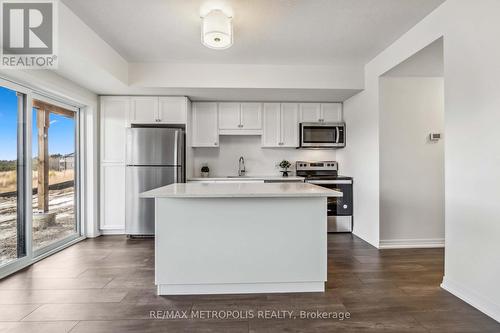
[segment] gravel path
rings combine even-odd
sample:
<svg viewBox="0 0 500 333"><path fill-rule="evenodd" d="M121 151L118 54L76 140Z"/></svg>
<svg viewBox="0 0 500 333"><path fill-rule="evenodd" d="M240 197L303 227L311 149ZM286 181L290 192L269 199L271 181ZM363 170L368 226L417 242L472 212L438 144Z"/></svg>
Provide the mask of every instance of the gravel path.
<svg viewBox="0 0 500 333"><path fill-rule="evenodd" d="M40 248L51 243L56 240L61 239L75 232L74 195L74 188L70 187L62 190L54 190L49 192L49 212L56 213L56 223L43 229L33 230L33 245L35 249ZM12 197L8 198L0 197L0 265L17 257L16 248L17 241L16 214L16 198ZM37 203L37 196L33 196L33 206L36 207Z"/></svg>

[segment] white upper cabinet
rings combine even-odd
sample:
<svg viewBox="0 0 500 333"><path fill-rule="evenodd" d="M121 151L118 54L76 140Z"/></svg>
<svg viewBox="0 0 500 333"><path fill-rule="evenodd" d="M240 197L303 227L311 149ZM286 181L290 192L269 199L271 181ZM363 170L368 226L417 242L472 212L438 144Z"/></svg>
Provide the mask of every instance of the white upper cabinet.
<svg viewBox="0 0 500 333"><path fill-rule="evenodd" d="M100 117L101 137L101 162L106 163L125 163L125 150L126 130L127 116L130 110L130 97L125 97L101 97Z"/></svg>
<svg viewBox="0 0 500 333"><path fill-rule="evenodd" d="M299 146L299 109L297 103L283 103L281 107L281 147L294 147L294 148Z"/></svg>
<svg viewBox="0 0 500 333"><path fill-rule="evenodd" d="M241 128L244 130L262 130L262 103L241 103Z"/></svg>
<svg viewBox="0 0 500 333"><path fill-rule="evenodd" d="M342 103L300 103L300 122L337 122L342 121Z"/></svg>
<svg viewBox="0 0 500 333"><path fill-rule="evenodd" d="M281 142L281 103L264 103L263 108L263 126L262 143L262 147L280 147L279 143Z"/></svg>
<svg viewBox="0 0 500 333"><path fill-rule="evenodd" d="M163 97L141 96L137 96L135 97L131 97L131 105L129 117L129 124L149 124L153 123L174 124L186 124L187 116L187 97Z"/></svg>
<svg viewBox="0 0 500 333"><path fill-rule="evenodd" d="M298 147L299 113L298 104L294 103L265 103L263 107L263 124L262 147Z"/></svg>
<svg viewBox="0 0 500 333"><path fill-rule="evenodd" d="M217 103L207 102L196 102L192 104L192 147L218 147L219 145L218 110Z"/></svg>
<svg viewBox="0 0 500 333"><path fill-rule="evenodd" d="M188 102L186 97L160 97L159 100L158 118L160 123L175 124L186 124L187 118L187 104Z"/></svg>
<svg viewBox="0 0 500 333"><path fill-rule="evenodd" d="M219 111L219 129L221 135L258 135L262 134L262 103L244 103L223 102L218 103Z"/></svg>
<svg viewBox="0 0 500 333"><path fill-rule="evenodd" d="M324 103L322 104L321 105L321 118L325 122L341 122L342 120L342 103Z"/></svg>
<svg viewBox="0 0 500 333"><path fill-rule="evenodd" d="M136 123L141 123L145 124L158 122L158 97L141 96L139 97L131 97L131 104L129 121L131 124Z"/></svg>
<svg viewBox="0 0 500 333"><path fill-rule="evenodd" d="M321 105L318 103L302 103L299 105L300 111L300 122L319 122L321 118Z"/></svg>
<svg viewBox="0 0 500 333"><path fill-rule="evenodd" d="M241 128L240 105L240 103L223 102L225 103L218 103L219 111L219 130L237 130Z"/></svg>

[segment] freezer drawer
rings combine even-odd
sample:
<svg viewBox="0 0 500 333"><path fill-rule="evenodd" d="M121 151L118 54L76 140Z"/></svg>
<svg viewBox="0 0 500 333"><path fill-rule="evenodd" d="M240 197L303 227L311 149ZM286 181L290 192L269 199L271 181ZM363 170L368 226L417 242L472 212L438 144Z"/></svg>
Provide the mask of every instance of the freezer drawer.
<svg viewBox="0 0 500 333"><path fill-rule="evenodd" d="M182 173L182 167L154 167L126 166L126 204L125 233L129 235L154 235L154 199L149 199L139 198L139 193L159 187L168 185L176 182L183 178Z"/></svg>
<svg viewBox="0 0 500 333"><path fill-rule="evenodd" d="M127 165L156 165L171 166L184 164L184 131L180 129L168 128L129 128L127 131Z"/></svg>

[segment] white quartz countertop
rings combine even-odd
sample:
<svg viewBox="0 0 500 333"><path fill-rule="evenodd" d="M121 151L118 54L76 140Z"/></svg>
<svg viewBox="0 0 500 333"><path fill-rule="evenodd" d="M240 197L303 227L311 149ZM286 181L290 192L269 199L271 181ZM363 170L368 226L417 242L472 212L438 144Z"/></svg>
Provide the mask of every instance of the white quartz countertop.
<svg viewBox="0 0 500 333"><path fill-rule="evenodd" d="M265 176L267 175L259 176L245 176L239 177L235 176L227 177L222 176L210 177L202 178L204 177L196 177L188 178L187 181L233 181L237 180L246 181L285 181L283 182L290 181L304 181L305 177L294 176L282 177L284 176L274 175L276 176L271 175Z"/></svg>
<svg viewBox="0 0 500 333"><path fill-rule="evenodd" d="M312 184L304 183L180 183L169 185L151 190L140 194L140 198L210 198L253 197L341 197L342 193L338 191L332 190Z"/></svg>

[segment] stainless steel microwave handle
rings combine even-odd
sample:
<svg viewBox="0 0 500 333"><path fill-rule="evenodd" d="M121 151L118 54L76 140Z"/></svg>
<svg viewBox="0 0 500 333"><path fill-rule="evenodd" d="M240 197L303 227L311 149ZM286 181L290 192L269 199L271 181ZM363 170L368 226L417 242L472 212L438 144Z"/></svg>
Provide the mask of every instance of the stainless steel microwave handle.
<svg viewBox="0 0 500 333"><path fill-rule="evenodd" d="M314 184L322 185L333 184L331 185L340 184L352 184L352 181L350 180L306 180L307 183Z"/></svg>
<svg viewBox="0 0 500 333"><path fill-rule="evenodd" d="M340 140L340 131L339 126L336 126L336 143L338 144Z"/></svg>

